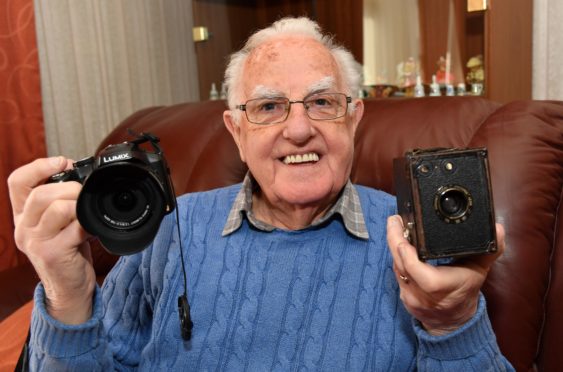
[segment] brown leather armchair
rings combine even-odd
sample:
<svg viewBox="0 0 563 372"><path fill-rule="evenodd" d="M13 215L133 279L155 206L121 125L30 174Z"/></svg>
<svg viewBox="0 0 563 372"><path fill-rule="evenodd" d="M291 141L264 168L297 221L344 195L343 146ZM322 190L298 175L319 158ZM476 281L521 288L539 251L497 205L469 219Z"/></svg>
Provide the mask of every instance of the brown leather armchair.
<svg viewBox="0 0 563 372"><path fill-rule="evenodd" d="M440 97L436 98L367 100L364 118L358 128L352 177L353 182L393 192L392 159L403 154L406 149L433 147L487 147L489 151L496 217L505 226L507 251L495 264L484 287L489 313L502 351L519 371L537 370L552 371L563 369L563 241L563 102L520 101L502 105L477 97ZM178 194L223 186L241 181L246 171L238 156L238 152L222 122L223 100L144 109L127 118L105 139L99 148L128 139L126 128L153 133L159 137L171 170L175 189ZM0 324L0 330L26 334L30 306L26 306ZM115 260L102 252L98 246L96 250L96 268L101 276L105 275ZM20 306L30 298L2 299L1 307ZM4 287L11 279L0 274L0 288L4 296ZM0 345L14 337L0 333ZM16 291L32 291L29 287ZM14 328L18 319L23 323ZM25 275L32 276L32 270Z"/></svg>

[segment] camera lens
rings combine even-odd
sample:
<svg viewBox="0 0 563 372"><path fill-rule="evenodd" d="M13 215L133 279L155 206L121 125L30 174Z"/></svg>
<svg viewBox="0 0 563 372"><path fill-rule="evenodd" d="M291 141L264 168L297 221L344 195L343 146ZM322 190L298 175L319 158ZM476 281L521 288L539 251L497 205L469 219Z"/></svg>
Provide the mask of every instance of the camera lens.
<svg viewBox="0 0 563 372"><path fill-rule="evenodd" d="M462 211L466 209L467 204L467 200L462 193L456 190L451 190L444 194L440 199L440 207L447 215L454 216L458 214Z"/></svg>
<svg viewBox="0 0 563 372"><path fill-rule="evenodd" d="M460 186L443 186L438 191L435 198L434 205L436 211L443 220L448 223L454 222L455 223L463 222L471 212L472 204L472 200L471 196L467 190Z"/></svg>
<svg viewBox="0 0 563 372"><path fill-rule="evenodd" d="M135 204L137 199L133 193L129 191L125 190L118 193L114 196L113 204L115 205L116 209L120 210L121 211L130 211Z"/></svg>
<svg viewBox="0 0 563 372"><path fill-rule="evenodd" d="M121 255L134 253L143 249L154 237L166 211L166 202L162 185L150 169L143 165L130 162L118 162L95 169L85 183L78 199L77 212L78 218L83 227L91 234L98 237L106 249L112 253Z"/></svg>
<svg viewBox="0 0 563 372"><path fill-rule="evenodd" d="M148 214L150 208L151 192L146 184L146 180L136 177L129 172L129 177L115 177L111 183L106 183L99 195L98 204L98 209L105 223L109 226L118 229L128 229L136 227L144 222Z"/></svg>

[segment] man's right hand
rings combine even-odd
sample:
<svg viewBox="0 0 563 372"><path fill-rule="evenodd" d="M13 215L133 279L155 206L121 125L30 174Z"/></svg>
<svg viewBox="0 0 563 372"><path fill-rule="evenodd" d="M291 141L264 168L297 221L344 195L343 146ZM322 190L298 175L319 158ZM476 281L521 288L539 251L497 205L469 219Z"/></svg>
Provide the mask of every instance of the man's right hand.
<svg viewBox="0 0 563 372"><path fill-rule="evenodd" d="M54 157L43 159L38 159L15 170L8 178L9 193L14 216L16 245L30 260L38 274L45 289L47 310L52 317L66 324L78 324L90 319L92 311L92 300L96 282L89 243L87 241L88 236L79 223L76 216L76 203L81 187L79 183L71 182L44 184L48 177L71 167L73 162L62 157Z"/></svg>

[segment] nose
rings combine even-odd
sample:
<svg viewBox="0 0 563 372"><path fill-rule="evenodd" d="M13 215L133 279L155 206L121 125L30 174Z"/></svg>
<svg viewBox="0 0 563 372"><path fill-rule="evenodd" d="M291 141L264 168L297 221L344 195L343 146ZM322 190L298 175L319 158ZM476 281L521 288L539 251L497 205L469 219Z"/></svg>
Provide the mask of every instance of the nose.
<svg viewBox="0 0 563 372"><path fill-rule="evenodd" d="M295 103L292 103L288 117L285 122L285 127L283 132L284 138L296 143L306 143L316 132L311 119L307 115L304 105L300 102Z"/></svg>

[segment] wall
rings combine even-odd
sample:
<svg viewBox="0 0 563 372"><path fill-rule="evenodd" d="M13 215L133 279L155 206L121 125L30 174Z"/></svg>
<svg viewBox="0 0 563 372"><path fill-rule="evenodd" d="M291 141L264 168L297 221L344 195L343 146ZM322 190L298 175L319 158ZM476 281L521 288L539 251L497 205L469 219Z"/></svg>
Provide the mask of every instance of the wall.
<svg viewBox="0 0 563 372"><path fill-rule="evenodd" d="M362 13L362 1L355 0L198 0L193 0L193 17L195 26L206 26L209 30L209 40L196 43L195 47L199 72L199 92L202 100L209 98L210 86L214 82L219 90L222 81L225 68L230 54L241 48L250 34L258 29L266 27L274 21L284 16L308 16L318 22L322 28L335 36L335 40L351 50L357 60L361 62L363 58Z"/></svg>
<svg viewBox="0 0 563 372"><path fill-rule="evenodd" d="M25 260L23 255L17 252L13 238L13 221L8 194L6 179L14 169L39 157L45 156L46 151L43 124L39 75L39 67L35 29L35 20L33 10L33 0L0 1L0 150L0 212L0 270L15 266Z"/></svg>

